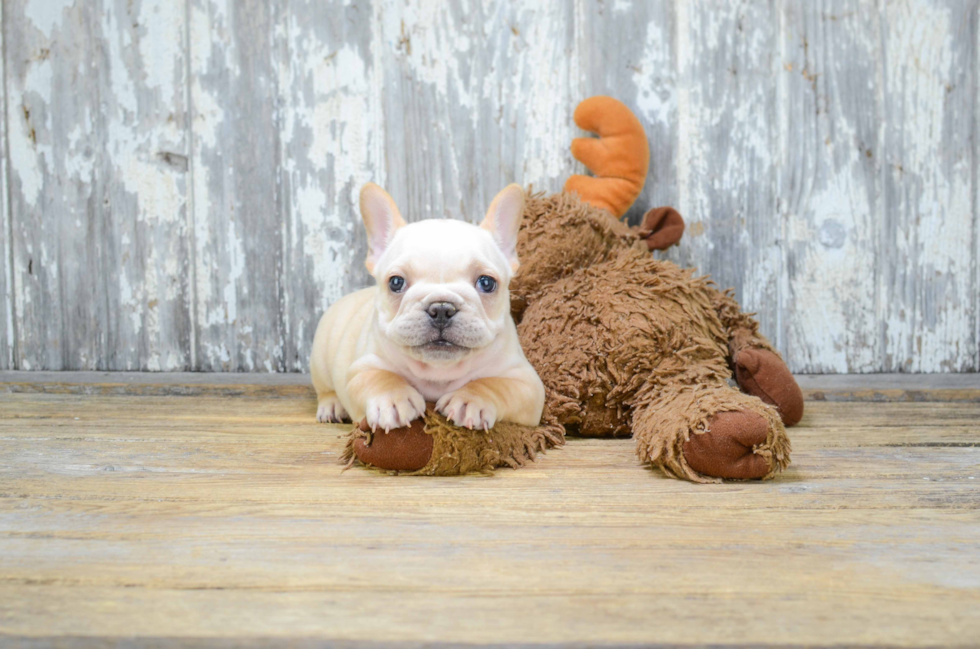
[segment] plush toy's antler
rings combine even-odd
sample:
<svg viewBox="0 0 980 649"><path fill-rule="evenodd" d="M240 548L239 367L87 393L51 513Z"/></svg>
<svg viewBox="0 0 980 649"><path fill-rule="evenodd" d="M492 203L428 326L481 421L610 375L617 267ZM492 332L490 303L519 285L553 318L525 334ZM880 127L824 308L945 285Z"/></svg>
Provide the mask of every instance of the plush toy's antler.
<svg viewBox="0 0 980 649"><path fill-rule="evenodd" d="M595 206L609 211L618 218L625 213L639 195L644 185L649 163L649 148L645 132L639 120L626 106L617 100L606 96L594 96L580 103L574 114L575 123L581 128L598 134L599 138L578 138L573 140L571 148L573 156L587 166L596 176L572 175L564 186L565 191L577 193L582 200Z"/></svg>

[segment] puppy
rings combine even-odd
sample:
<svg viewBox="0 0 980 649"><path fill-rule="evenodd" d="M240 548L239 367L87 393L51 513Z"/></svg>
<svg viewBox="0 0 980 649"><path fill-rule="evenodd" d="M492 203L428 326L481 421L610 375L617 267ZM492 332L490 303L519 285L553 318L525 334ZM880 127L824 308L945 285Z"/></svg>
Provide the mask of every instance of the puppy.
<svg viewBox="0 0 980 649"><path fill-rule="evenodd" d="M510 310L508 284L518 265L516 242L524 205L524 191L514 183L495 196L480 226L453 220L426 220L406 225L391 197L377 185L367 184L360 193L360 209L367 233L368 252L365 265L378 284L348 295L332 305L319 322L312 347L311 372L318 399L318 422L358 421L365 417L372 430L404 427L424 413L427 401L435 401L437 410L458 426L487 430L500 420L535 426L540 423L544 400L544 385L523 354Z"/></svg>

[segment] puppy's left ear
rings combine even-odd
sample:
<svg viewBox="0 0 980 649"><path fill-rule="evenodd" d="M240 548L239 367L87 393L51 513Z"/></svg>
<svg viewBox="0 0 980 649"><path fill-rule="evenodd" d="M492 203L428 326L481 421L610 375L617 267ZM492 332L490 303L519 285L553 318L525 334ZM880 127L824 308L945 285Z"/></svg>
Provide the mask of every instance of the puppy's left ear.
<svg viewBox="0 0 980 649"><path fill-rule="evenodd" d="M516 271L519 264L516 252L517 238L523 215L525 198L523 190L518 184L510 184L498 193L491 203L483 220L480 227L490 233L510 264L512 271Z"/></svg>

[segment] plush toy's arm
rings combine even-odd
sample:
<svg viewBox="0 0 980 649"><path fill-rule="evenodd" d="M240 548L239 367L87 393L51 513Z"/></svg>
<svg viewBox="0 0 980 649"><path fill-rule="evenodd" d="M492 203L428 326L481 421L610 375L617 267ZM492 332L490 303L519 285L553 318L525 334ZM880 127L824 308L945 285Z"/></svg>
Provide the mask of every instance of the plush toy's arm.
<svg viewBox="0 0 980 649"><path fill-rule="evenodd" d="M711 302L726 332L730 354L730 358L734 359L741 350L748 348L757 348L775 351L770 342L758 331L759 325L752 315L744 312L732 294L732 289L725 290L712 290Z"/></svg>
<svg viewBox="0 0 980 649"><path fill-rule="evenodd" d="M743 312L729 290L724 292L715 290L711 300L726 333L729 349L729 356L736 380L743 391L756 396L779 409L780 415L786 426L793 426L802 418L804 407L802 392L785 363L770 343L758 330L758 322L749 314Z"/></svg>
<svg viewBox="0 0 980 649"><path fill-rule="evenodd" d="M584 202L609 211L618 218L626 212L639 195L644 185L649 163L649 147L643 126L632 112L618 100L604 96L597 96L584 100L575 110L574 119L579 128L599 134L599 138L578 138L573 141L571 149L573 156L587 166L594 176L572 175L564 186L565 192L576 192Z"/></svg>

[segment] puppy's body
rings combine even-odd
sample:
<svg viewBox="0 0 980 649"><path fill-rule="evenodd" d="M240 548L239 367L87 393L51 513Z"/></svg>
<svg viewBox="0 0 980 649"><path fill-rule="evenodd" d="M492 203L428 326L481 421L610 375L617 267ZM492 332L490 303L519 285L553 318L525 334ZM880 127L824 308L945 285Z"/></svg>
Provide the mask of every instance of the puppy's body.
<svg viewBox="0 0 980 649"><path fill-rule="evenodd" d="M362 209L369 236L368 265L379 285L348 295L334 304L320 320L313 344L311 371L319 402L318 421L366 418L371 428L391 429L407 425L425 411L425 401L435 401L437 409L458 425L485 429L502 420L535 426L540 420L545 395L542 383L522 353L510 311L507 285L518 264L513 252L524 196L515 185L498 195L481 227L450 220L434 220L405 225L389 197L379 188L368 186L362 194Z"/></svg>

